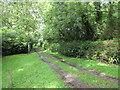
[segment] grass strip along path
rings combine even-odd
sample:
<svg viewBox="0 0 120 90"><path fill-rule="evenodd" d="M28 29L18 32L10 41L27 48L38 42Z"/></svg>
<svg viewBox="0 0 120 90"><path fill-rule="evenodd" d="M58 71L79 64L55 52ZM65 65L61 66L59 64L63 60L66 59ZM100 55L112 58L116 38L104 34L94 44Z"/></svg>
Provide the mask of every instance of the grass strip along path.
<svg viewBox="0 0 120 90"><path fill-rule="evenodd" d="M50 56L55 58L55 60L57 60L68 65L80 70L88 73L99 77L103 79L108 80L113 82L118 83L118 79L110 76L105 75L100 72L94 70L82 68L82 67L74 65L74 64L69 63L65 61L61 58L59 58L59 57L52 54L50 54L46 52L44 52Z"/></svg>
<svg viewBox="0 0 120 90"><path fill-rule="evenodd" d="M83 88L96 88L117 88L118 86L118 84L114 82L107 80L102 79L96 76L90 74L81 70L79 70L74 67L73 67L61 62L61 61L56 60L56 58L52 57L45 53L41 52L39 52L42 53L42 59L39 58L40 53L38 56L36 53L24 54L20 54L7 56L3 57L2 64L2 88L64 88L73 87L78 88L76 87ZM64 58L65 60L67 59L65 58ZM54 67L54 71L53 69ZM10 80L11 78L11 82Z"/></svg>
<svg viewBox="0 0 120 90"><path fill-rule="evenodd" d="M53 63L55 64L62 69L67 72L71 74L80 81L95 87L100 88L118 88L118 83L113 82L108 80L103 79L96 76L90 74L86 72L79 70L74 67L72 67L68 65L66 65L66 64L59 61L56 61L56 59L52 57L51 57L45 53L41 52L46 58L47 56L47 60L48 59Z"/></svg>
<svg viewBox="0 0 120 90"><path fill-rule="evenodd" d="M39 55L36 54L38 53L32 53L28 54L20 54L7 56L3 57L2 62L2 88L68 88L64 83L59 74L53 70L50 66L41 60L40 61ZM11 71L13 87L10 86L10 82L9 77L10 76L8 71L10 70Z"/></svg>
<svg viewBox="0 0 120 90"><path fill-rule="evenodd" d="M48 64L57 72L61 75L66 85L70 86L68 87L77 88L96 88L91 85L89 85L85 83L81 82L75 78L74 77L72 74L70 74L62 69L60 68L56 65L51 62L46 58L45 58L43 54L42 54L36 50L36 51L38 54L39 55L40 55L41 60L42 60Z"/></svg>
<svg viewBox="0 0 120 90"><path fill-rule="evenodd" d="M75 64L73 65L78 66L86 69L93 70L99 72L100 72L104 75L105 75L118 79L118 74L119 76L118 69L119 67L120 69L119 65L112 64L102 63L101 61L97 60L93 60L78 58L72 57L68 57L64 55L58 54L60 53L55 52L45 51L56 56L71 64Z"/></svg>

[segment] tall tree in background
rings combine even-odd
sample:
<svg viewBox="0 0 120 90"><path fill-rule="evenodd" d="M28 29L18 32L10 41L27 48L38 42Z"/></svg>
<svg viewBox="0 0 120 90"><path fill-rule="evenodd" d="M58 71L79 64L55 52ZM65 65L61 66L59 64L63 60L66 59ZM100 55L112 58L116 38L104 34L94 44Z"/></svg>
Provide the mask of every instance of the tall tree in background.
<svg viewBox="0 0 120 90"><path fill-rule="evenodd" d="M8 41L7 40L7 35L8 37L9 38L10 38L9 40L11 44L19 46L22 44L24 44L25 48L28 44L28 50L29 52L32 48L34 41L35 43L35 38L34 34L35 36L36 24L38 23L36 19L33 17L31 12L29 11L34 9L32 8L34 7L29 7L32 6L32 3L28 2L30 3L14 2L4 3L6 2L2 3L4 4L3 8L3 12L2 15L3 13L2 22L3 22L2 27L3 25L2 31L5 32L3 36L5 36L6 37L6 41L4 37L3 44L4 46L4 42ZM14 38L12 40L8 35L12 35L10 36Z"/></svg>
<svg viewBox="0 0 120 90"><path fill-rule="evenodd" d="M64 41L68 42L73 41L97 40L99 40L97 39L103 40L116 38L118 31L117 33L118 27L117 25L118 21L118 6L117 2L104 3L102 6L100 2L89 2L85 3L79 2L60 2L46 3L26 2L13 2L5 3L7 2L2 2L3 4L2 19L2 33L5 38L3 40L3 47L6 48L6 47L11 48L23 45L22 47L24 46L28 48L28 53L32 48L34 44L39 42L42 43L47 42L51 43ZM6 42L9 43L13 44L13 47L7 46Z"/></svg>
<svg viewBox="0 0 120 90"><path fill-rule="evenodd" d="M99 23L101 22L102 18L102 12L101 7L102 9L101 2L94 2L96 13L96 22Z"/></svg>

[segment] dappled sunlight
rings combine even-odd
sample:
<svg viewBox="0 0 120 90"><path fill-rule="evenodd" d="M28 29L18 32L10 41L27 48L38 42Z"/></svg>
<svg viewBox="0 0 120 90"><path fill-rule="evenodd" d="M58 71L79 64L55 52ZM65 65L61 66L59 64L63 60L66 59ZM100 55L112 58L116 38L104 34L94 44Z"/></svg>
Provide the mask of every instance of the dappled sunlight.
<svg viewBox="0 0 120 90"><path fill-rule="evenodd" d="M33 88L38 88L38 86L33 86Z"/></svg>
<svg viewBox="0 0 120 90"><path fill-rule="evenodd" d="M101 73L102 76L103 74L103 76L107 74L103 73Z"/></svg>
<svg viewBox="0 0 120 90"><path fill-rule="evenodd" d="M87 70L90 71L96 71L94 70Z"/></svg>
<svg viewBox="0 0 120 90"><path fill-rule="evenodd" d="M30 63L25 64L25 66L29 66L34 64L34 62Z"/></svg>
<svg viewBox="0 0 120 90"><path fill-rule="evenodd" d="M44 86L47 88L58 88L59 87L58 84L59 86L58 82L52 82L49 84Z"/></svg>
<svg viewBox="0 0 120 90"><path fill-rule="evenodd" d="M103 66L110 66L108 65L103 63L99 63L96 65Z"/></svg>
<svg viewBox="0 0 120 90"><path fill-rule="evenodd" d="M50 88L65 87L63 81L61 80L59 80L59 76L54 70L49 67L50 66L44 63L44 62L40 60L38 56L37 57L36 53L32 53L34 54L27 54L23 56L25 57L21 57L21 55L16 55L16 57L14 56L10 58L8 57L10 56L6 57L6 60L8 61L4 61L5 63L4 62L3 77L3 87L6 87L7 85L7 81L9 84L8 73L7 71L9 67L10 70L12 70L12 74L14 82L15 89L16 88L34 88L32 87L37 88ZM14 61L9 61L12 60Z"/></svg>
<svg viewBox="0 0 120 90"><path fill-rule="evenodd" d="M71 67L70 68L75 71L80 71L78 69Z"/></svg>
<svg viewBox="0 0 120 90"><path fill-rule="evenodd" d="M54 61L57 62L59 61Z"/></svg>
<svg viewBox="0 0 120 90"><path fill-rule="evenodd" d="M69 74L65 76L66 78L73 77L71 76L73 75Z"/></svg>
<svg viewBox="0 0 120 90"><path fill-rule="evenodd" d="M51 85L47 86L47 88L57 88L59 86L55 85Z"/></svg>
<svg viewBox="0 0 120 90"><path fill-rule="evenodd" d="M25 70L22 68L20 69L16 70L19 72Z"/></svg>
<svg viewBox="0 0 120 90"><path fill-rule="evenodd" d="M93 64L87 64L86 67L88 67L95 66Z"/></svg>
<svg viewBox="0 0 120 90"><path fill-rule="evenodd" d="M117 86L118 76L118 70L120 62L119 57L119 40L117 36L118 32L119 25L117 25L119 16L118 13L119 6L118 8L119 1L115 0L115 2L110 2L110 0L100 0L100 2L88 1L90 2L63 2L57 3L59 2L52 3L30 2L26 3L22 2L21 3L17 2L11 2L14 0L5 0L8 2L5 2L2 0L1 5L5 9L2 9L2 21L3 25L0 27L0 31L3 38L1 47L3 52L2 53L2 63L0 57L0 66L2 69L0 75L2 74L2 87L5 88L59 88L70 87L79 88L86 87L105 88L113 88ZM106 79L106 82L107 83L103 83L105 80L102 81L102 79ZM112 85L107 87L107 84ZM112 80L114 82L108 82Z"/></svg>

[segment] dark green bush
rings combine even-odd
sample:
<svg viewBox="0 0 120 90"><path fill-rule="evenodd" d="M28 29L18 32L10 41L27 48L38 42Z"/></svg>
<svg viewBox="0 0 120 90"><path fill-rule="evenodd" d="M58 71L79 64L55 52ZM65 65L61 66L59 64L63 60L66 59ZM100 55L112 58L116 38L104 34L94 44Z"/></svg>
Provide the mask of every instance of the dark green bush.
<svg viewBox="0 0 120 90"><path fill-rule="evenodd" d="M3 42L2 45L2 54L3 56L7 55L18 54L23 53L27 53L28 51L28 47L22 44L17 43L19 44L15 44L15 42L13 41L6 41L8 42Z"/></svg>
<svg viewBox="0 0 120 90"><path fill-rule="evenodd" d="M50 44L49 49L50 50L54 52L58 52L64 55L71 57L85 58L93 60L99 60L104 61L110 63L119 63L118 56L118 44L117 40L109 40L105 41L80 41L66 42L62 43L64 42L58 43L60 44L56 43Z"/></svg>
<svg viewBox="0 0 120 90"><path fill-rule="evenodd" d="M49 50L53 52L58 52L60 46L59 43L53 43L51 44L50 45Z"/></svg>
<svg viewBox="0 0 120 90"><path fill-rule="evenodd" d="M49 48L50 44L46 41L48 40L44 41L44 44L43 42L42 47L44 50Z"/></svg>

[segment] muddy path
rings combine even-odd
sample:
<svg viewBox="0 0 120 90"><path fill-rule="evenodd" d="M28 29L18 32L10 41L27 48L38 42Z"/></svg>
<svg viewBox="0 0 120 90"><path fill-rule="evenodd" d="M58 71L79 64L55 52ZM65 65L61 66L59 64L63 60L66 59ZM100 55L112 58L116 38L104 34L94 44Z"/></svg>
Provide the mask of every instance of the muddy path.
<svg viewBox="0 0 120 90"><path fill-rule="evenodd" d="M41 60L48 64L57 72L58 72L64 81L65 85L66 85L72 88L95 88L95 87L87 84L80 81L75 78L74 77L73 75L68 73L60 68L56 65L51 62L46 58L45 59L44 55L37 51L35 52L40 56Z"/></svg>
<svg viewBox="0 0 120 90"><path fill-rule="evenodd" d="M80 70L84 72L86 72L90 74L98 77L102 79L108 80L113 82L118 83L119 79L109 76L105 75L100 72L94 70L82 68L82 67L74 65L75 64L71 64L65 61L61 58L59 58L59 57L52 54L50 54L46 52L43 52L50 56L54 58L55 58L55 60L59 61L70 66Z"/></svg>

